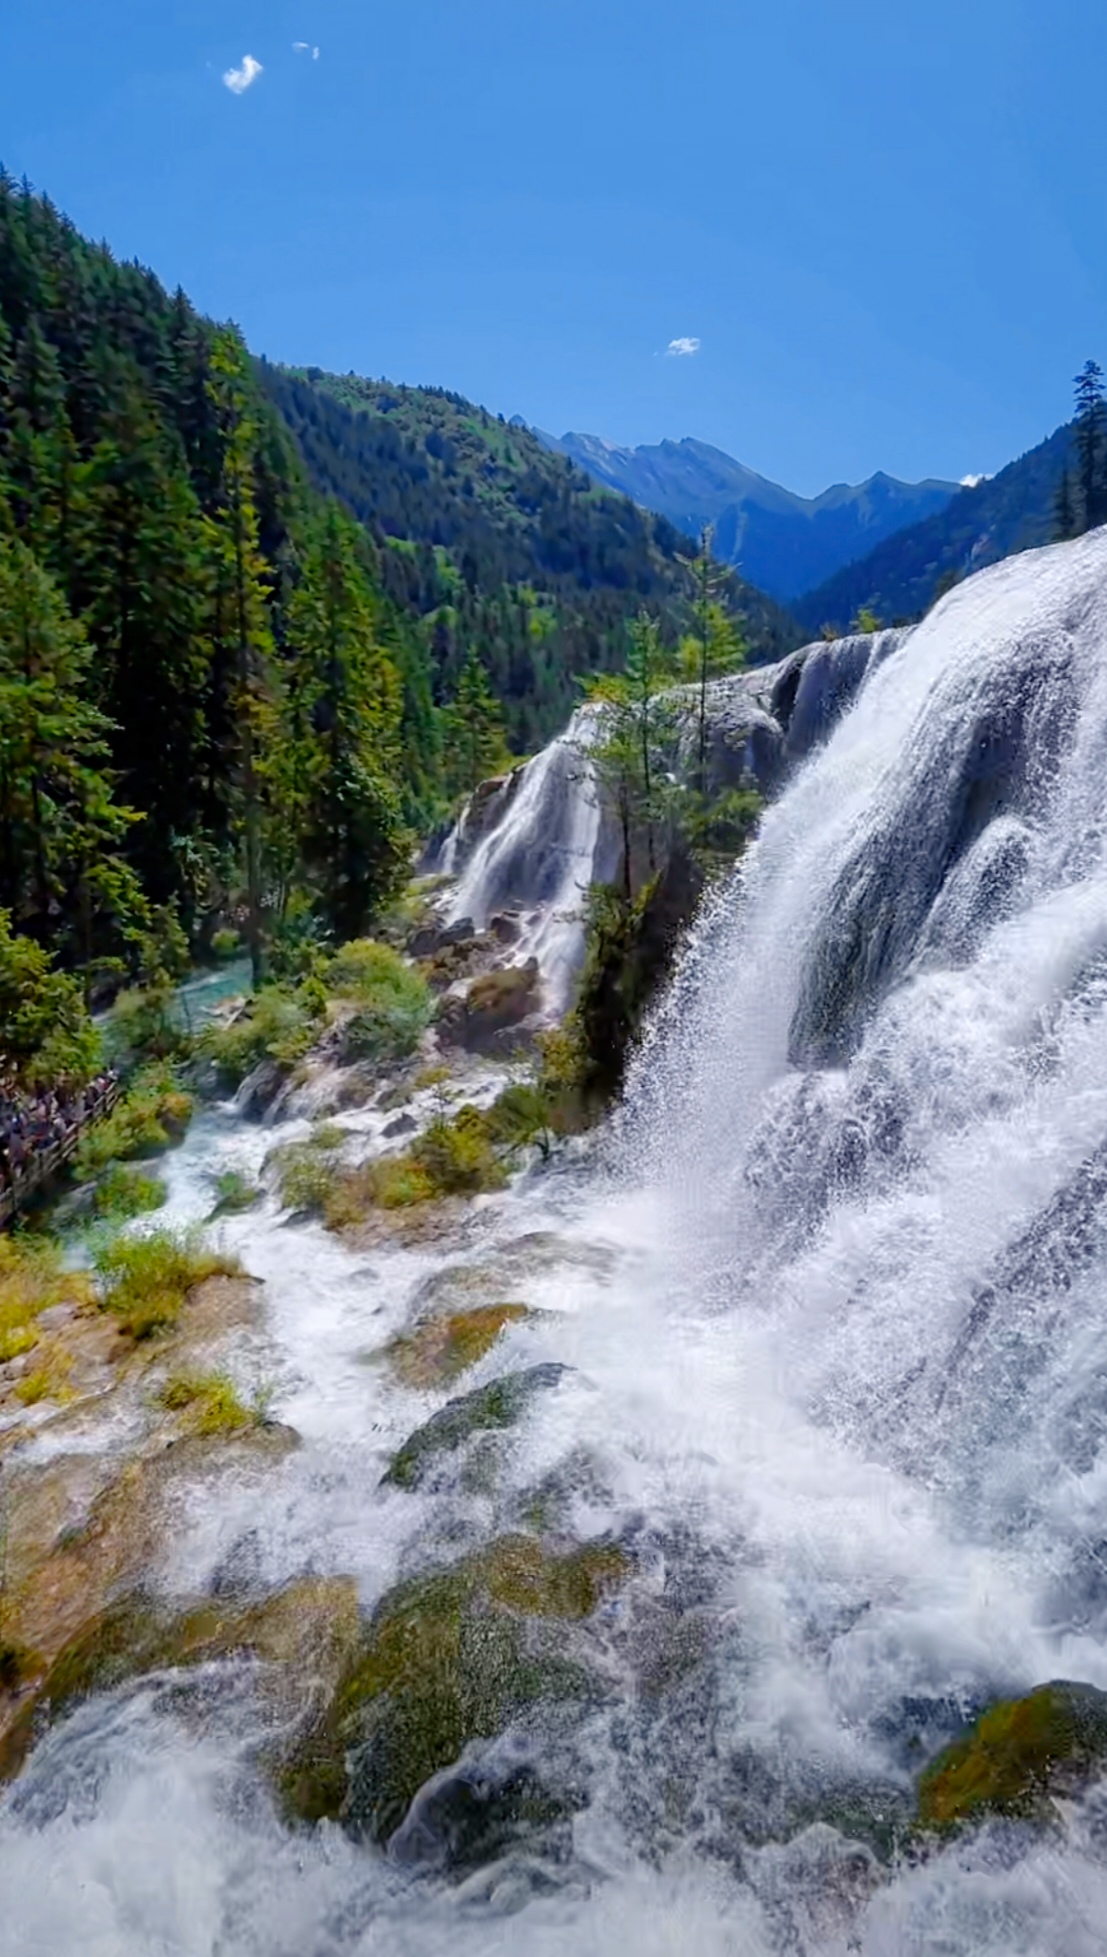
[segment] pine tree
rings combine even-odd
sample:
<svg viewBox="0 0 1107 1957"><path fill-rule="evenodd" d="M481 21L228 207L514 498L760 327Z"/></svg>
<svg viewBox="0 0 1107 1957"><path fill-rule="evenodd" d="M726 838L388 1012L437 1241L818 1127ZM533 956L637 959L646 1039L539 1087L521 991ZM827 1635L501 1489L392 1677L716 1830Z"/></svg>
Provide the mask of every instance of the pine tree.
<svg viewBox="0 0 1107 1957"><path fill-rule="evenodd" d="M115 802L107 765L109 724L89 698L90 647L53 583L21 541L0 537L0 902L21 926L45 942L49 938L87 966L96 955L115 955L144 929L149 915L139 885L119 854L134 814Z"/></svg>
<svg viewBox="0 0 1107 1957"><path fill-rule="evenodd" d="M254 480L255 424L251 414L245 351L236 333L228 330L218 335L212 350L210 390L223 446L218 515L207 530L214 583L214 649L209 690L209 736L214 774L232 782L232 825L242 839L247 921L246 933L255 987L261 980L264 964L263 815L260 761L272 734L274 722L273 644L269 616L268 568L261 554Z"/></svg>
<svg viewBox="0 0 1107 1957"><path fill-rule="evenodd" d="M1067 466L1063 471L1058 487L1054 508L1055 537L1058 542L1072 539L1076 534L1076 516L1072 493L1072 478Z"/></svg>
<svg viewBox="0 0 1107 1957"><path fill-rule="evenodd" d="M485 667L475 648L471 647L459 676L454 700L447 710L447 737L451 784L455 793L470 793L479 783L503 768L509 761L500 706L490 685Z"/></svg>
<svg viewBox="0 0 1107 1957"><path fill-rule="evenodd" d="M1086 531L1107 521L1107 405L1105 401L1102 371L1095 361L1089 359L1075 381L1076 419L1075 438L1082 531Z"/></svg>
<svg viewBox="0 0 1107 1957"><path fill-rule="evenodd" d="M697 689L697 752L696 789L702 798L706 791L708 714L708 685L710 680L738 670L745 663L747 649L739 627L720 602L725 575L712 558L713 530L708 525L701 534L700 549L692 566L696 583L695 619L697 631L682 642L677 664L683 676L694 683Z"/></svg>
<svg viewBox="0 0 1107 1957"><path fill-rule="evenodd" d="M295 837L303 870L320 894L324 920L340 938L357 936L403 875L405 842L396 787L404 690L396 665L377 635L372 589L362 563L358 528L331 502L311 539L300 583L290 603L287 643L287 678L283 733L273 761L279 818Z"/></svg>

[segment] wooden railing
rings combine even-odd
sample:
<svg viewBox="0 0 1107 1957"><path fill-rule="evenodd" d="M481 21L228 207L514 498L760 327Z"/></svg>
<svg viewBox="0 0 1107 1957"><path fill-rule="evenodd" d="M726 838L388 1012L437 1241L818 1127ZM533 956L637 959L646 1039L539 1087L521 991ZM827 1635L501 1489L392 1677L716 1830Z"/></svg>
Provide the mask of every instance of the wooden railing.
<svg viewBox="0 0 1107 1957"><path fill-rule="evenodd" d="M112 1112L119 1098L119 1083L113 1080L106 1083L87 1106L47 1142L37 1146L30 1144L26 1160L9 1168L9 1179L0 1190L0 1230L8 1228L19 1213L35 1195L57 1177L74 1156L83 1135L89 1128Z"/></svg>

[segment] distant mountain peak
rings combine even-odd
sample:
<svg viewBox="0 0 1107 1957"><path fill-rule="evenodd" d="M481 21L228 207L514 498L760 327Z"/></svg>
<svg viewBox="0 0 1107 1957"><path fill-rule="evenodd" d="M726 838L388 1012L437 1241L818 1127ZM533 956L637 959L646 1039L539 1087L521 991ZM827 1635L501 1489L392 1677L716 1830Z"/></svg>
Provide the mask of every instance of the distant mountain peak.
<svg viewBox="0 0 1107 1957"><path fill-rule="evenodd" d="M859 485L836 483L814 498L804 498L759 474L717 447L696 437L666 438L656 444L627 448L602 437L572 431L558 438L534 431L545 447L568 456L604 487L618 490L666 518L694 537L709 523L715 528L715 551L751 581L783 603L827 579L894 533L940 511L958 493L959 484L934 480L910 485L880 471Z"/></svg>

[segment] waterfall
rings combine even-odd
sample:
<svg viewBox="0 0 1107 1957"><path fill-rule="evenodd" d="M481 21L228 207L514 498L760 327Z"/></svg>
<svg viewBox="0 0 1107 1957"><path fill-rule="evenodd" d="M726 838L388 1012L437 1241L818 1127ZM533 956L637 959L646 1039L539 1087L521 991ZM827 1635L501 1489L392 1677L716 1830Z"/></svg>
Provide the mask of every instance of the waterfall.
<svg viewBox="0 0 1107 1957"><path fill-rule="evenodd" d="M467 917L482 931L499 911L523 913L513 956L519 964L537 957L550 1008L558 1014L566 1009L583 953L582 911L589 886L614 875L617 860L613 836L603 818L600 797L588 751L593 737L594 713L586 708L577 712L565 734L550 744L495 791L492 805L480 811L480 834L471 845L450 899L447 916L454 921ZM444 863L454 866L465 851L475 816L471 804L445 845Z"/></svg>
<svg viewBox="0 0 1107 1957"><path fill-rule="evenodd" d="M240 1559L272 1585L304 1572L353 1575L368 1612L398 1579L550 1511L568 1536L624 1545L634 1578L567 1646L598 1682L572 1715L469 1746L461 1766L473 1776L538 1763L575 1790L557 1848L512 1848L458 1882L406 1860L433 1832L435 1785L395 1853L355 1845L334 1829L290 1834L258 1785L261 1733L249 1676L222 1678L219 1721L162 1676L88 1701L48 1737L0 1805L0 1950L226 1956L603 1957L626 1941L653 1957L1097 1957L1107 1921L1107 1787L1065 1802L1055 1830L1003 1823L898 1862L881 1860L880 1828L909 1811L917 1770L985 1703L1056 1677L1107 1687L1107 531L992 567L951 592L919 626L742 679L752 716L773 715L782 753L810 672L795 768L740 869L704 913L635 1064L625 1108L594 1149L488 1203L459 1242L357 1252L269 1207L228 1223L228 1237L265 1285L277 1410L303 1437L271 1482L181 1513L160 1581L192 1596ZM411 1494L380 1486L390 1454L442 1401L389 1387L376 1355L456 1259L534 1306L471 1377L552 1364L557 1388L537 1396L489 1469ZM505 805L462 863L453 908L481 923L510 903L536 933L571 909L606 844L577 730L497 791ZM174 1217L203 1215L211 1160L257 1166L265 1139L224 1115L201 1127L172 1161Z"/></svg>

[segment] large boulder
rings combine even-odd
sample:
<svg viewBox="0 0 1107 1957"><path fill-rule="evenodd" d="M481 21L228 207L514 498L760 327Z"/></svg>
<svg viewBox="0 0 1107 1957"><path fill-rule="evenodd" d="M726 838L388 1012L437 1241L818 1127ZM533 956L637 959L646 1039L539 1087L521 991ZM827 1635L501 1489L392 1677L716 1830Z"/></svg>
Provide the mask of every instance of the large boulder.
<svg viewBox="0 0 1107 1957"><path fill-rule="evenodd" d="M541 989L538 960L532 957L524 965L491 971L472 981L463 994L447 998L440 1013L437 1028L440 1043L480 1054L506 1053L526 1046L530 1032L524 1025L538 1014L541 1006Z"/></svg>

